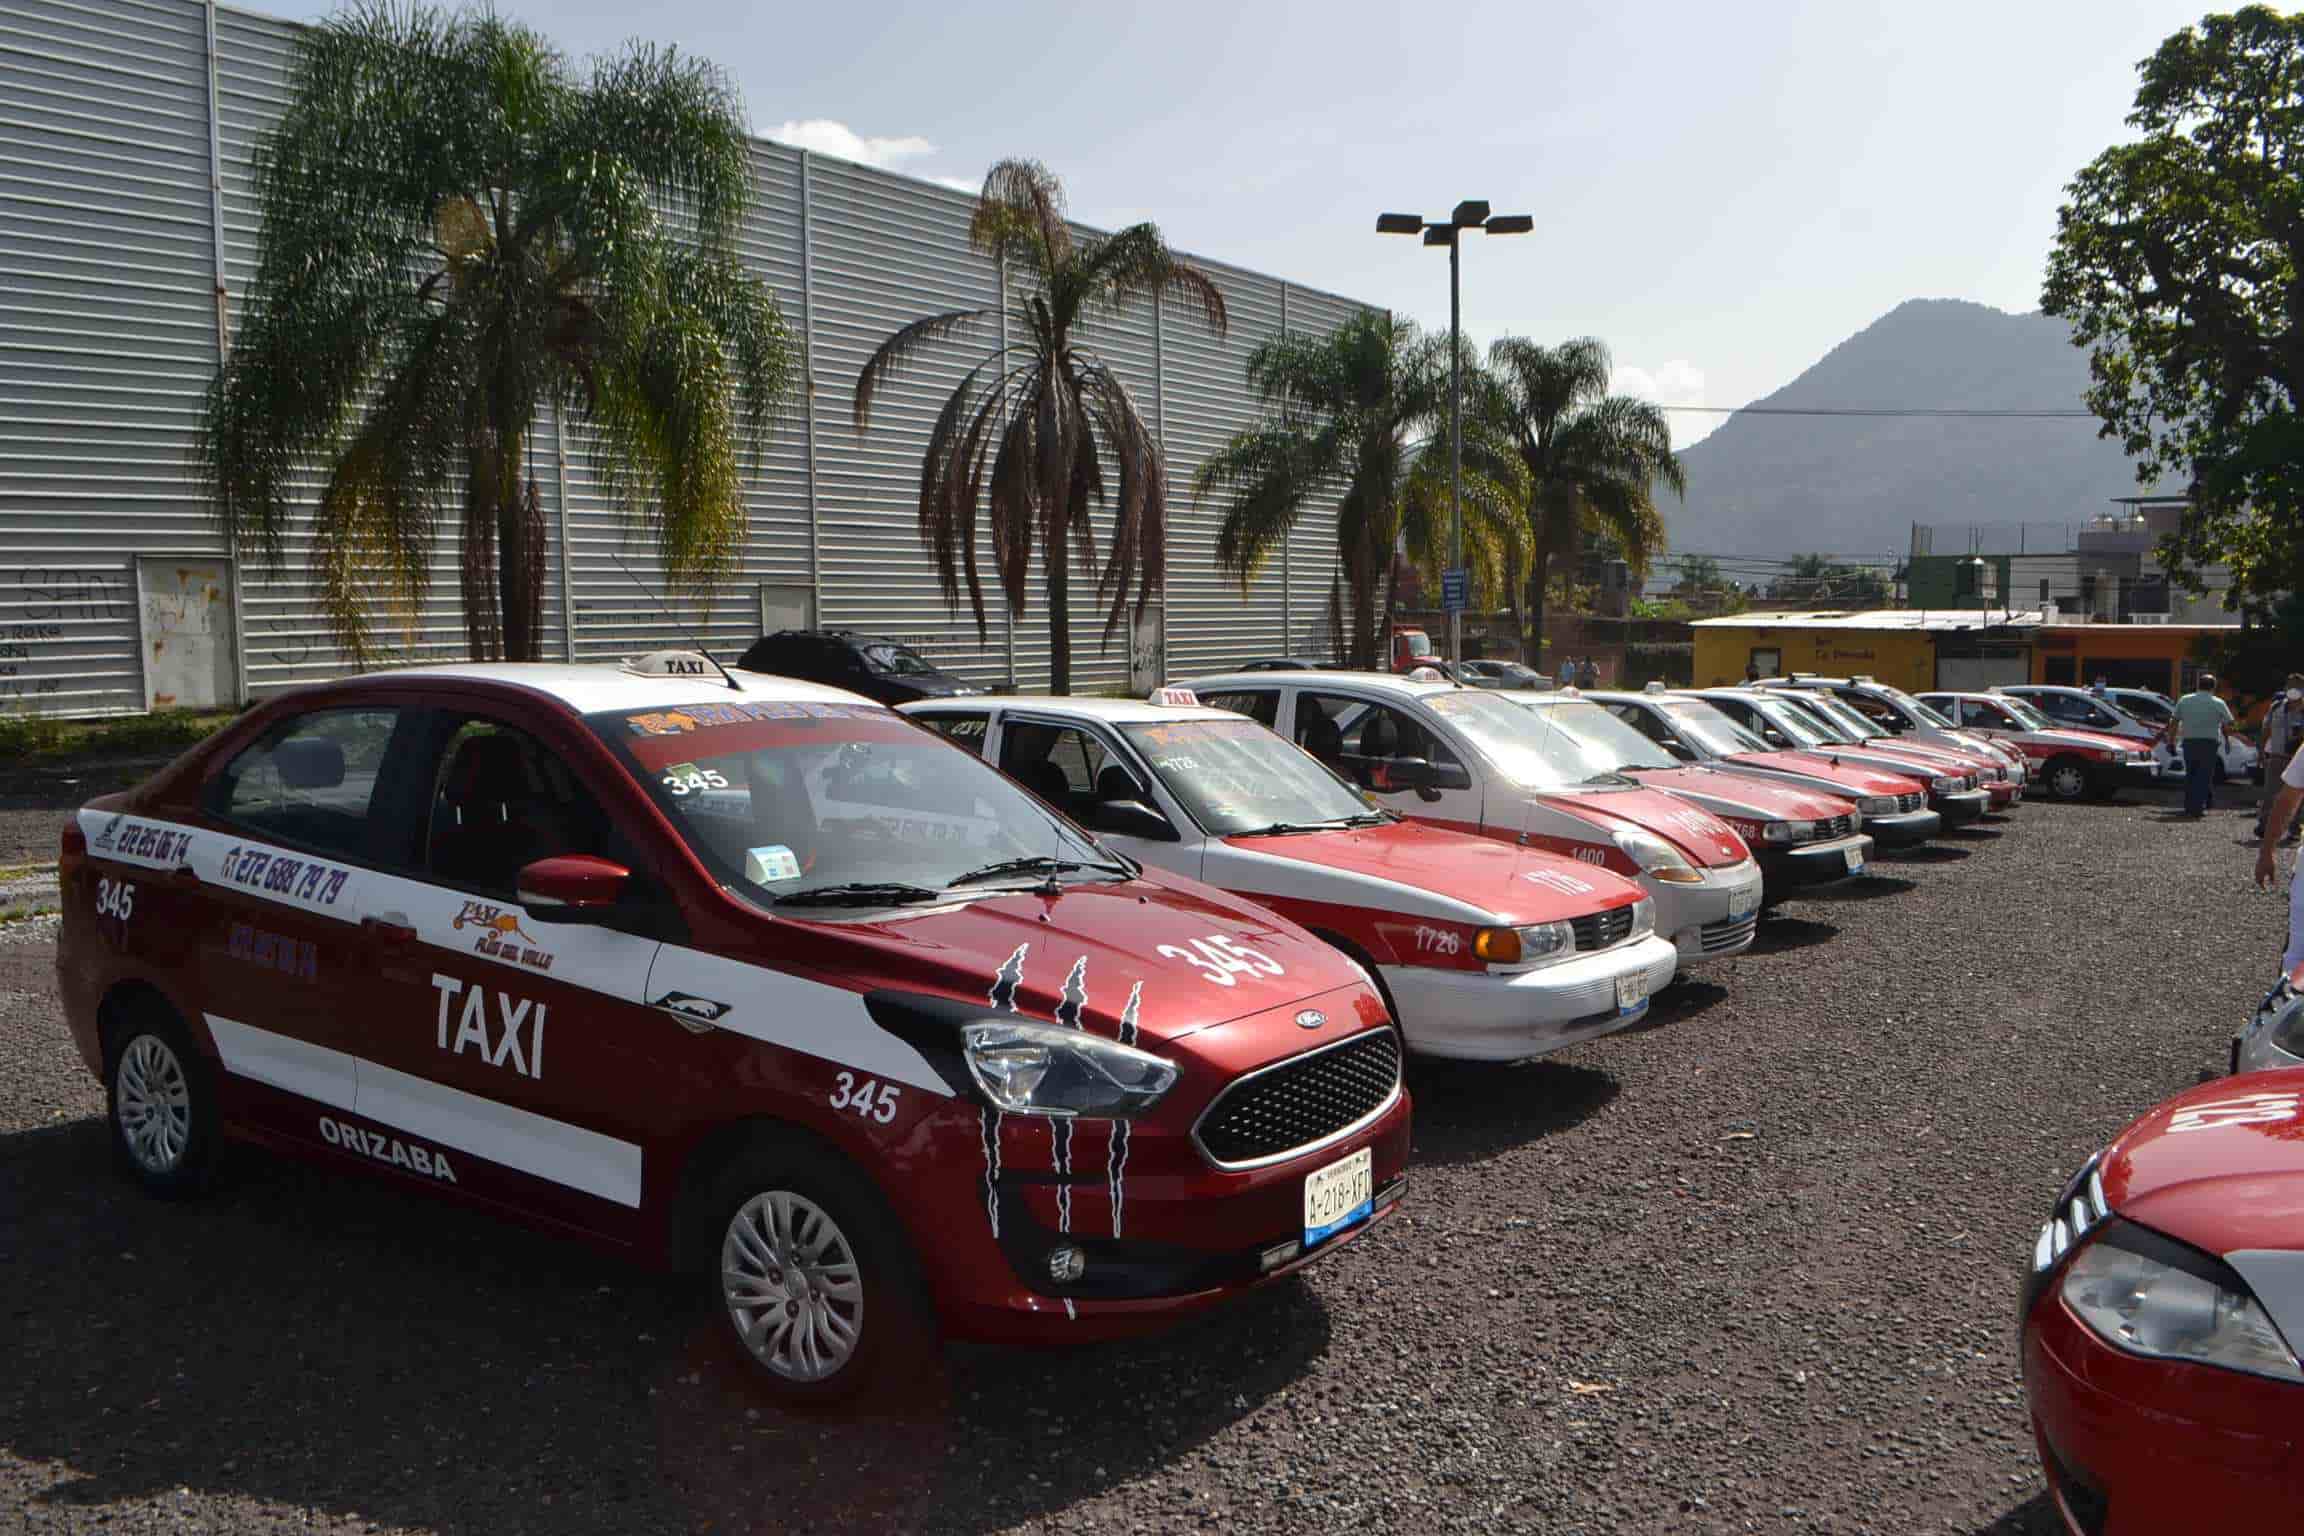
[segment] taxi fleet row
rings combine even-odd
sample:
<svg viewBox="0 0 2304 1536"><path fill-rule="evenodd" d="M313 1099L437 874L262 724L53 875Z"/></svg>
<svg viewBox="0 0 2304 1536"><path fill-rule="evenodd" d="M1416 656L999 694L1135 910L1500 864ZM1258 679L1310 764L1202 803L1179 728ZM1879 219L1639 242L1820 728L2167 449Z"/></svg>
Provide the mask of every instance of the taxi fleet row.
<svg viewBox="0 0 2304 1536"><path fill-rule="evenodd" d="M889 709L838 691L665 652L622 666L495 665L384 672L276 697L132 791L91 802L64 833L59 985L77 1049L105 1084L119 1162L158 1195L197 1192L229 1138L371 1171L702 1277L732 1341L784 1395L837 1397L899 1374L937 1332L996 1340L1091 1339L1149 1327L1294 1270L1386 1218L1406 1185L1405 1053L1515 1061L1632 1025L1674 973L1748 948L1765 889L1859 873L1874 835L1927 836L1962 787L1961 752L1893 758L1907 773L1746 739L1708 702L1675 698L1666 713L1739 750L1683 754L1641 724L1656 696L1505 696L1378 674L1287 673L1208 678L1151 702L967 698Z"/></svg>

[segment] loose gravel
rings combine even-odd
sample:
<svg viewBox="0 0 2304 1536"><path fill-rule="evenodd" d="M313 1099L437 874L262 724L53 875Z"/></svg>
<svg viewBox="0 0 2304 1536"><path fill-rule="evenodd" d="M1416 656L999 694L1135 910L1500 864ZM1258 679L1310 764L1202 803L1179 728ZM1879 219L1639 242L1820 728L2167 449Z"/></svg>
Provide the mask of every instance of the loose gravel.
<svg viewBox="0 0 2304 1536"><path fill-rule="evenodd" d="M2028 1244L2062 1178L2131 1116L2210 1071L2276 965L2286 907L2249 887L2246 814L2179 822L2159 803L2036 806L1900 861L1840 897L1792 901L1764 923L1758 950L1667 992L1651 1028L1522 1068L1415 1070L1417 1160L1405 1213L1295 1281L1162 1338L1071 1353L956 1352L903 1409L863 1421L790 1418L762 1405L678 1289L549 1238L252 1153L203 1204L152 1203L108 1173L100 1094L71 1054L51 996L52 931L0 927L0 1318L13 1341L0 1381L0 1525L35 1530L590 1532L1382 1531L2048 1533L2021 1403L2012 1307Z"/></svg>

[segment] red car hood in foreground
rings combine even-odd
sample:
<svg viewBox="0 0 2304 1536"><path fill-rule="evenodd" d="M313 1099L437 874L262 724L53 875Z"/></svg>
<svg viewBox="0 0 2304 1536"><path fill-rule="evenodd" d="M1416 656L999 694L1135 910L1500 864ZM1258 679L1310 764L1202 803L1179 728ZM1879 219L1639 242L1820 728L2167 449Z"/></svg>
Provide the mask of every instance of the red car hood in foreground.
<svg viewBox="0 0 2304 1536"><path fill-rule="evenodd" d="M2214 1254L2250 1249L2304 1249L2304 1068L2223 1078L2181 1093L2138 1119L2113 1145L2101 1165L2106 1195L2116 1213Z"/></svg>
<svg viewBox="0 0 2304 1536"><path fill-rule="evenodd" d="M1695 797L1715 805L1735 807L1759 820L1828 820L1847 814L1855 808L1849 801L1788 783L1777 783L1695 767L1640 769L1635 773L1643 784Z"/></svg>
<svg viewBox="0 0 2304 1536"><path fill-rule="evenodd" d="M1629 790L1547 791L1536 796L1548 806L1607 829L1626 826L1648 831L1673 844L1698 867L1725 867L1743 863L1752 854L1735 830L1713 814L1673 794L1643 787Z"/></svg>
<svg viewBox="0 0 2304 1536"><path fill-rule="evenodd" d="M1846 793L1852 797L1875 795L1891 796L1923 792L1925 787L1921 782L1884 771L1862 767L1845 761L1835 764L1822 749L1812 750L1736 753L1725 761L1829 780L1847 786Z"/></svg>
<svg viewBox="0 0 2304 1536"><path fill-rule="evenodd" d="M1572 918L1636 902L1643 894L1636 882L1589 863L1494 839L1452 831L1422 823L1404 821L1372 827L1303 834L1226 839L1228 847L1415 887L1490 912L1500 925L1522 925Z"/></svg>

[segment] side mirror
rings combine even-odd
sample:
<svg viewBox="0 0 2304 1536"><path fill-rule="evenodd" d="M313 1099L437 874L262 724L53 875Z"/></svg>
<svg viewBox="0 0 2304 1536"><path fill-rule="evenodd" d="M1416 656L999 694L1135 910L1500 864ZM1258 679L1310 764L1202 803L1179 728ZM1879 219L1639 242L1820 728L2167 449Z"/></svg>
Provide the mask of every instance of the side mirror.
<svg viewBox="0 0 2304 1536"><path fill-rule="evenodd" d="M596 923L616 908L632 875L626 867L592 855L560 855L537 860L523 867L517 876L516 895L529 916L543 923Z"/></svg>
<svg viewBox="0 0 2304 1536"><path fill-rule="evenodd" d="M1155 841L1176 842L1180 836L1160 812L1150 805L1138 800L1097 801L1090 809L1087 819L1093 830L1103 833Z"/></svg>

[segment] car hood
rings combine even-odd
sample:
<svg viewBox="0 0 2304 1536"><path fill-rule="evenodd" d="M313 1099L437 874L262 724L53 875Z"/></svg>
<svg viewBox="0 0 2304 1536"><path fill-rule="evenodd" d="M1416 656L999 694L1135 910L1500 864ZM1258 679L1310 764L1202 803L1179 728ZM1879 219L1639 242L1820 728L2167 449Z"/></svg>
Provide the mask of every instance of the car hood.
<svg viewBox="0 0 2304 1536"><path fill-rule="evenodd" d="M1864 746L1835 746L1802 749L1802 756L1829 766L1856 767L1918 779L1925 785L1938 778L1972 771L1947 759L1930 759Z"/></svg>
<svg viewBox="0 0 2304 1536"><path fill-rule="evenodd" d="M1101 1033L1173 1040L1243 1017L1365 982L1356 964L1283 917L1185 877L1149 870L1133 881L1067 884L1053 899L1033 892L1002 893L946 906L891 911L864 923L822 923L814 962L835 973L876 975L882 986L984 1000L989 1009L1042 1019L1073 1016Z"/></svg>
<svg viewBox="0 0 2304 1536"><path fill-rule="evenodd" d="M2220 1078L2171 1098L2134 1123L2110 1147L2101 1167L2106 1196L2117 1214L2211 1253L2267 1249L2304 1250L2304 1068Z"/></svg>
<svg viewBox="0 0 2304 1536"><path fill-rule="evenodd" d="M1694 767L1640 769L1635 773L1642 783L1679 794L1716 813L1760 820L1829 820L1849 813L1855 808L1850 801L1789 783L1773 783L1747 776Z"/></svg>
<svg viewBox="0 0 2304 1536"><path fill-rule="evenodd" d="M2059 728L2051 731L2025 732L2024 740L2049 748L2081 748L2090 750L2150 753L2150 743L2131 738L2088 730Z"/></svg>
<svg viewBox="0 0 2304 1536"><path fill-rule="evenodd" d="M1498 925L1520 925L1575 917L1638 901L1643 891L1634 881L1594 865L1535 849L1410 820L1373 827L1301 834L1223 839L1230 849L1338 872L1334 895L1311 883L1301 890L1307 899L1382 906L1381 882L1413 887L1474 908Z"/></svg>
<svg viewBox="0 0 2304 1536"><path fill-rule="evenodd" d="M1808 751L1738 753L1725 761L1769 770L1800 774L1833 783L1836 792L1854 796L1877 795L1898 795L1923 791L1924 784L1912 777L1843 760L1836 766L1829 757Z"/></svg>
<svg viewBox="0 0 2304 1536"><path fill-rule="evenodd" d="M1751 858L1750 850L1737 833L1715 815L1688 800L1661 790L1644 787L1632 790L1544 791L1534 797L1548 806L1610 831L1622 826L1648 831L1669 841L1699 867L1728 867Z"/></svg>
<svg viewBox="0 0 2304 1536"><path fill-rule="evenodd" d="M923 699L951 697L975 692L973 686L956 676L939 672L925 673L893 674L886 676L883 681L910 697Z"/></svg>
<svg viewBox="0 0 2304 1536"><path fill-rule="evenodd" d="M2003 766L2002 760L1983 746L1972 748L1909 741L1899 738L1869 738L1850 750L1868 752L1887 759L1924 765L1945 772L1964 774Z"/></svg>

